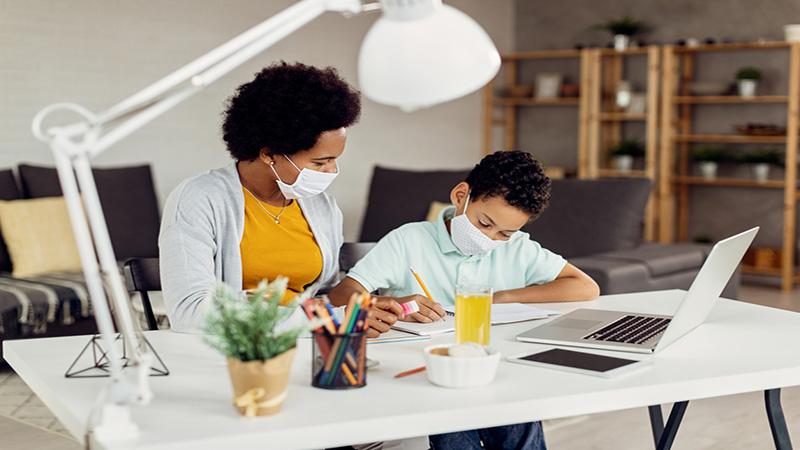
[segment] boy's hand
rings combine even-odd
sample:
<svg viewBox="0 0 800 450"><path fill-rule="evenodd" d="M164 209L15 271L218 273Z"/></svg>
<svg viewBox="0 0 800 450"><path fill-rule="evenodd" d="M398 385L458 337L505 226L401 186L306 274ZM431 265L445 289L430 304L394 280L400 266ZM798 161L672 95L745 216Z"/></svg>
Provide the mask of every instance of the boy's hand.
<svg viewBox="0 0 800 450"><path fill-rule="evenodd" d="M367 334L367 338L374 338L390 330L391 326L397 321L399 317L403 315L403 311L395 299L391 297L376 297L375 307L370 310L369 317L369 327Z"/></svg>
<svg viewBox="0 0 800 450"><path fill-rule="evenodd" d="M446 315L444 308L439 304L432 300L424 296L415 294L410 296L403 297L396 299L400 303L405 303L411 301L415 301L419 306L419 311L411 314L402 318L403 321L427 323L442 320Z"/></svg>

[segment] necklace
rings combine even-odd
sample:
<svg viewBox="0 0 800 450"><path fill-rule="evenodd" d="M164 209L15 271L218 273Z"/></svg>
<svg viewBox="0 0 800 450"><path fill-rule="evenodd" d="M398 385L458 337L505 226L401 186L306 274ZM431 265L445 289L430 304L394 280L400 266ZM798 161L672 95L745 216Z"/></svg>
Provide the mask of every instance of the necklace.
<svg viewBox="0 0 800 450"><path fill-rule="evenodd" d="M275 224L280 224L280 217L286 208L287 206L285 203L277 214L277 215L270 212L264 207L262 203L250 190L243 186L243 188L256 202L261 209L274 220Z"/></svg>

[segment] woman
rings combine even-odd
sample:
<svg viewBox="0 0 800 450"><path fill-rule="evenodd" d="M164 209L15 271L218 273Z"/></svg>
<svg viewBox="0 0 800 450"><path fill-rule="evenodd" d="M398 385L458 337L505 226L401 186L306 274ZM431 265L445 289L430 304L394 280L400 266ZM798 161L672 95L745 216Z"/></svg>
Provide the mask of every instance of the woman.
<svg viewBox="0 0 800 450"><path fill-rule="evenodd" d="M210 171L184 181L172 192L166 202L159 240L162 289L172 329L178 331L200 330L208 307L207 295L216 282L223 282L240 289L252 289L261 280L283 275L289 278L287 299L307 290L312 294L337 280L339 249L342 243L342 214L332 196L324 192L338 174L337 161L344 151L348 127L357 122L360 112L360 94L345 82L333 68L320 69L306 65L281 63L263 69L254 80L239 87L225 110L222 131L227 150L236 162L226 167Z"/></svg>

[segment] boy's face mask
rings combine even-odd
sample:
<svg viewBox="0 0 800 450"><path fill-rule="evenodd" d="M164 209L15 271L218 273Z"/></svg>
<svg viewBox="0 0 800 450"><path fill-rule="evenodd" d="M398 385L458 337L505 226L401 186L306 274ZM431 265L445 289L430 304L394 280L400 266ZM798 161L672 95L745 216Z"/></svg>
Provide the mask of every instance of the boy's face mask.
<svg viewBox="0 0 800 450"><path fill-rule="evenodd" d="M487 253L509 242L511 240L493 240L487 236L469 220L466 214L470 198L468 193L464 210L462 214L455 217L451 220L451 238L455 246L465 255L478 255Z"/></svg>
<svg viewBox="0 0 800 450"><path fill-rule="evenodd" d="M276 181L280 190L286 199L293 199L313 197L320 194L326 190L334 180L339 173L337 166L337 172L333 173L322 172L308 169L307 168L299 169L289 157L285 155L284 156L299 173L298 177L293 184L288 184L282 181L280 177L275 170L274 166L270 163L270 167L277 178Z"/></svg>

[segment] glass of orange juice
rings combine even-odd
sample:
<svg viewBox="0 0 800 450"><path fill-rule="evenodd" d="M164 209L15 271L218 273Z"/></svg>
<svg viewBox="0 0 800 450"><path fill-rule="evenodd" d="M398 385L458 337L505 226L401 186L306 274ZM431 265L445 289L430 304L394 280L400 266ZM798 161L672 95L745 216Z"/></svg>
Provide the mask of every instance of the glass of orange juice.
<svg viewBox="0 0 800 450"><path fill-rule="evenodd" d="M489 344L491 319L492 291L490 287L478 285L460 284L456 286L455 304L456 340L458 344L472 342L485 346Z"/></svg>

